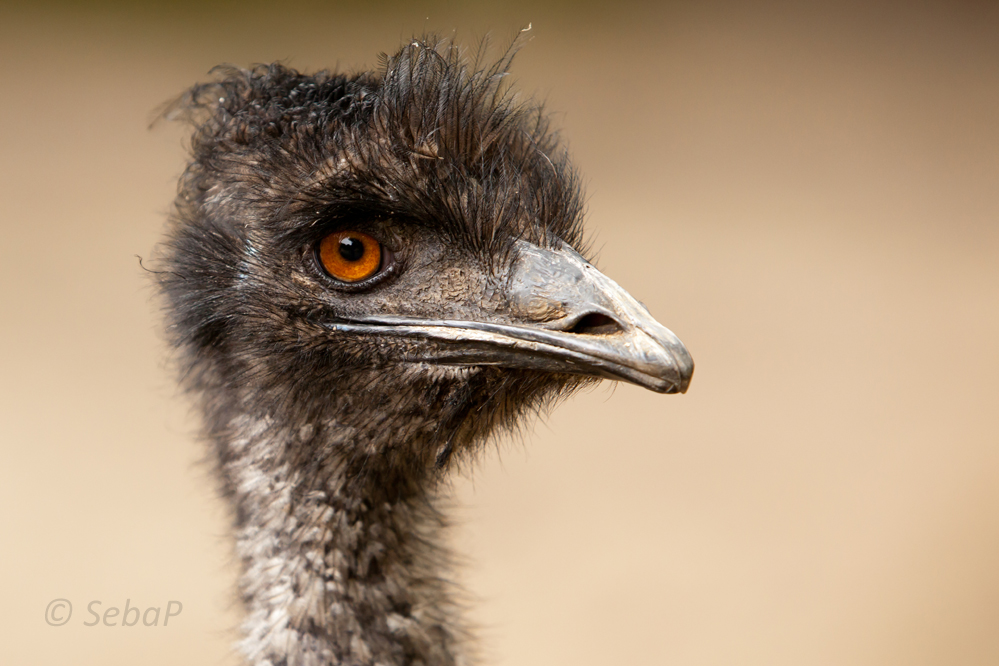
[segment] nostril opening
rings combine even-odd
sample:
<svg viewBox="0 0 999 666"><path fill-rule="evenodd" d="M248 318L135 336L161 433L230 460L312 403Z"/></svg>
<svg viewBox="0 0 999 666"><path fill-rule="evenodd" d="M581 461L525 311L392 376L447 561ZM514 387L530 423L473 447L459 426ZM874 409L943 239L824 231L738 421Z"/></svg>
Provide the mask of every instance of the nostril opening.
<svg viewBox="0 0 999 666"><path fill-rule="evenodd" d="M623 330L621 326L612 318L599 313L589 313L577 321L567 332L595 335L605 335L617 333Z"/></svg>

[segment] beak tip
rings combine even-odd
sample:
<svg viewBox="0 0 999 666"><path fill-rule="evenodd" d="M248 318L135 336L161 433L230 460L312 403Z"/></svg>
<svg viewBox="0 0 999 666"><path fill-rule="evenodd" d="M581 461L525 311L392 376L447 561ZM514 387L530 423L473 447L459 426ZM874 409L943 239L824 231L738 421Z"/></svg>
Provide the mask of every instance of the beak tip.
<svg viewBox="0 0 999 666"><path fill-rule="evenodd" d="M691 359L688 364L681 370L681 382L679 386L679 393L686 393L691 382L694 369L694 365Z"/></svg>
<svg viewBox="0 0 999 666"><path fill-rule="evenodd" d="M676 373L676 379L668 393L686 393L689 387L694 370L694 363L691 355L681 343L670 350L670 354L673 358L673 367Z"/></svg>

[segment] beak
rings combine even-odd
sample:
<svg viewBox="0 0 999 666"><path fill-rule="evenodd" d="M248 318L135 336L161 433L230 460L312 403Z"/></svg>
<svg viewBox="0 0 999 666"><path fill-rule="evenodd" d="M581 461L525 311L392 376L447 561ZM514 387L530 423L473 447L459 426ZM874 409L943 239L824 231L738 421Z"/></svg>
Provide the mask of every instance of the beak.
<svg viewBox="0 0 999 666"><path fill-rule="evenodd" d="M683 393L688 389L694 366L691 356L677 336L656 321L642 304L567 245L558 250L548 250L522 240L516 243L516 259L504 292L509 309L504 318L518 323L483 321L439 320L391 316L362 317L332 324L337 331L387 334L438 342L409 360L450 365L497 365L600 377L631 382L660 393Z"/></svg>

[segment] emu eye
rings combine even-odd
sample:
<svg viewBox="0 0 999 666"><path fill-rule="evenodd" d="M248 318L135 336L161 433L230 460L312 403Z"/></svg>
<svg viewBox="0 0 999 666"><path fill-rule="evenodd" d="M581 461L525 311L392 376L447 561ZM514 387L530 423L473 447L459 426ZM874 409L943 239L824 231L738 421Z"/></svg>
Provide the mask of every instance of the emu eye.
<svg viewBox="0 0 999 666"><path fill-rule="evenodd" d="M362 281L375 275L382 266L382 248L380 243L372 237L364 233L355 231L340 231L329 234L321 240L318 250L319 259L324 269L334 278L349 283Z"/></svg>

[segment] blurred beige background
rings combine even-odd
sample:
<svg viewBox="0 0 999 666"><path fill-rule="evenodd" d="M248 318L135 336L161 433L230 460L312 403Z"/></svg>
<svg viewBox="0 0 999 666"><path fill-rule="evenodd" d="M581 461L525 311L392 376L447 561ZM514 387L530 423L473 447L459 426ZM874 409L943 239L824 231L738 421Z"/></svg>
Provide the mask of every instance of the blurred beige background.
<svg viewBox="0 0 999 666"><path fill-rule="evenodd" d="M844 3L806 10L792 3L575 4L418 2L288 6L223 4L0 7L0 442L0 655L9 664L232 664L229 647L236 618L226 517L202 466L187 402L174 389L151 288L134 255L148 256L159 237L184 161L184 128L166 123L148 128L154 110L219 64L282 60L303 69L375 67L377 55L430 28L472 45L487 32L501 45L529 22L535 38L516 59L518 87L547 100L588 181L589 217L601 268L641 298L691 349L698 368L688 395L664 397L629 386L604 386L563 405L521 441L502 442L479 470L455 484L456 547L468 560L462 574L491 664L999 665L999 12L995 3ZM143 608L181 600L184 611L166 628L85 627L87 602L123 607L126 599ZM72 600L75 615L66 627L47 626L45 607L55 597Z"/></svg>

